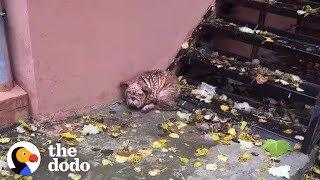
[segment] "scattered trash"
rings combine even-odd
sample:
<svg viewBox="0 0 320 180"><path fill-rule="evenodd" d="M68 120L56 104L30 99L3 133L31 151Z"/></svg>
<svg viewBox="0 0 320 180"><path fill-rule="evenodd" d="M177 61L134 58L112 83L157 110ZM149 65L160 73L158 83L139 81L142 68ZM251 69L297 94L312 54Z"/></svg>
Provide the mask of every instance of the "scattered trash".
<svg viewBox="0 0 320 180"><path fill-rule="evenodd" d="M81 175L73 173L69 173L68 176L70 178L73 180L80 180L81 179Z"/></svg>
<svg viewBox="0 0 320 180"><path fill-rule="evenodd" d="M100 131L101 130L97 127L91 124L87 125L84 125L81 132L82 135L89 135L87 134L93 135L98 134Z"/></svg>
<svg viewBox="0 0 320 180"><path fill-rule="evenodd" d="M202 82L201 85L198 86L197 89L194 89L190 92L196 96L196 98L207 103L211 103L211 99L216 95L216 87L210 85L206 83Z"/></svg>
<svg viewBox="0 0 320 180"><path fill-rule="evenodd" d="M247 112L251 112L254 108L255 107L252 107L248 104L250 103L244 102L242 103L235 103L234 108L238 110L243 110Z"/></svg>
<svg viewBox="0 0 320 180"><path fill-rule="evenodd" d="M291 167L287 165L283 165L285 166L273 167L272 167L268 169L268 173L274 176L279 177L284 177L288 179L290 178L290 176L289 172Z"/></svg>
<svg viewBox="0 0 320 180"><path fill-rule="evenodd" d="M183 119L187 119L188 120L192 114L190 113L185 113L180 111L176 111L178 112L176 113L179 118Z"/></svg>
<svg viewBox="0 0 320 180"><path fill-rule="evenodd" d="M151 170L147 173L151 176L155 176L158 175L161 171L158 169L154 169L152 170Z"/></svg>
<svg viewBox="0 0 320 180"><path fill-rule="evenodd" d="M217 165L215 164L207 164L205 168L206 168L206 170L212 171L216 171L217 169Z"/></svg>

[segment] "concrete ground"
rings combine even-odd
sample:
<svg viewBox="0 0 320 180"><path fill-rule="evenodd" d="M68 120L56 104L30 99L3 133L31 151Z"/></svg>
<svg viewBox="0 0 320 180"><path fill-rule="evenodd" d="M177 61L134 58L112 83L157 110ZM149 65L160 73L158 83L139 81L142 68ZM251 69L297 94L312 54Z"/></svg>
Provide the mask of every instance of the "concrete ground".
<svg viewBox="0 0 320 180"><path fill-rule="evenodd" d="M108 130L103 133L85 136L84 139L75 146L80 162L88 161L92 168L87 172L73 172L81 175L81 179L112 179L116 180L125 179L240 179L281 179L270 175L266 170L271 160L264 150L260 147L256 146L246 151L252 154L251 159L245 162L239 162L239 157L245 150L240 149L240 144L233 142L229 145L222 145L214 142L198 131L195 126L187 126L180 130L178 139L172 138L164 134L162 130L158 128L158 124L169 119L173 122L178 120L181 121L175 112L152 111L146 114L127 109L122 103L116 103L97 111L92 114L102 114L104 118L103 122L110 127L113 125L122 125L124 135L115 138L110 136L111 132ZM33 175L33 179L68 179L69 172L49 172L47 166L52 159L48 154L48 140L52 140L52 144L59 142L63 142L63 146L66 147L64 139L58 137L61 131L66 132L66 131L76 133L83 125L82 117L75 117L58 124L47 123L40 125L36 132L32 133L19 133L14 129L1 133L1 137L10 137L12 141L8 144L1 145L1 155L5 155L9 147L15 142L19 140L26 140L33 143L40 149L42 158L40 166ZM273 163L275 166L286 165L291 165L290 175L290 179L300 179L301 175L309 161L308 156L298 152L292 152L283 156ZM152 150L152 155L142 157L141 161L137 163L129 162L120 163L115 160L115 155L118 150L130 146L136 152L142 149ZM167 139L168 143L164 150L156 149L152 147L152 143L160 139ZM209 148L208 155L199 157L195 155L195 150L202 147ZM215 171L207 170L205 164L216 164L217 168ZM180 162L180 157L187 157L190 161L187 165ZM223 155L229 158L224 162L218 160L218 155ZM149 174L152 169L161 170L157 175L153 176ZM102 165L102 159L109 159L113 164ZM204 165L196 168L192 165L198 161ZM62 158L58 161L66 161L70 162L74 158Z"/></svg>

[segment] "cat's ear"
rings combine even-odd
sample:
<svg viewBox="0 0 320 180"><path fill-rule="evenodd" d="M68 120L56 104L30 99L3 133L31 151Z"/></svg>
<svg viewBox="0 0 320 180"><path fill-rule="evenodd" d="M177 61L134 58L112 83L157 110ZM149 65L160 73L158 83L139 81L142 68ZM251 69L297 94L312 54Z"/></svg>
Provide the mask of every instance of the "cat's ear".
<svg viewBox="0 0 320 180"><path fill-rule="evenodd" d="M127 81L123 81L120 83L120 87L124 89L125 89L129 86L131 82L129 80Z"/></svg>
<svg viewBox="0 0 320 180"><path fill-rule="evenodd" d="M149 94L153 93L152 92L151 88L150 88L147 86L143 86L142 89L143 92L148 95Z"/></svg>

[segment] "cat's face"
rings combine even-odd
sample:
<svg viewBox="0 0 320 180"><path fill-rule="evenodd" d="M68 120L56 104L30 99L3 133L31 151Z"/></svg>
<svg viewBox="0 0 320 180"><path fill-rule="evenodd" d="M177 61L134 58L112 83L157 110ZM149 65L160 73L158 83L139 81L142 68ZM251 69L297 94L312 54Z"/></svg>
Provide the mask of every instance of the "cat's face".
<svg viewBox="0 0 320 180"><path fill-rule="evenodd" d="M142 108L145 103L147 95L143 88L136 83L133 83L128 85L126 90L125 91L125 96L126 104L129 106L137 108Z"/></svg>

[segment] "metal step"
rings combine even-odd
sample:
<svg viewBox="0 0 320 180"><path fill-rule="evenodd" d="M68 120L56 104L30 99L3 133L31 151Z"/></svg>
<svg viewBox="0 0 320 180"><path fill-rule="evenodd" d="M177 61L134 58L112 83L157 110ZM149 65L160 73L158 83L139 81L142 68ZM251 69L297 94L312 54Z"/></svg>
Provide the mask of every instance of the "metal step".
<svg viewBox="0 0 320 180"><path fill-rule="evenodd" d="M268 49L278 52L282 52L302 59L311 58L309 59L319 63L320 55L320 44L313 44L281 36L268 32L267 35L262 35L255 32L251 33L245 32L240 29L246 29L236 24L225 21L222 19L216 18L218 19L211 19L210 22L203 22L201 29L202 33L209 34L213 32L226 35L236 40L244 42L250 44L259 46ZM248 26L252 30L256 28Z"/></svg>

